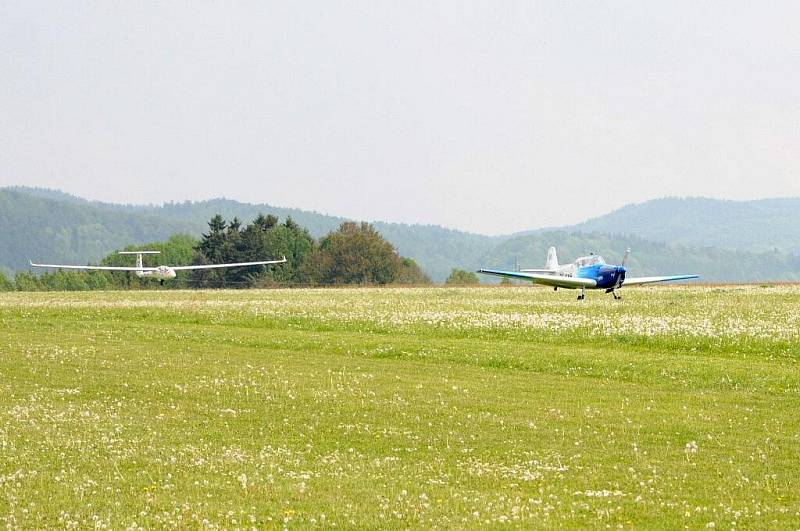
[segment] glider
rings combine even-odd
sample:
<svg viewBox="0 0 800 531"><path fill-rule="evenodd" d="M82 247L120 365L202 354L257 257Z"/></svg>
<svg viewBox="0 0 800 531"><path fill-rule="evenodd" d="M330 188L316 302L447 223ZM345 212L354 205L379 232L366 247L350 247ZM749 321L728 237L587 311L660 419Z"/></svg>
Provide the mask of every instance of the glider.
<svg viewBox="0 0 800 531"><path fill-rule="evenodd" d="M541 269L524 269L517 271L509 271L485 269L479 269L478 273L525 280L538 284L552 286L556 291L559 287L569 289L578 289L582 290L577 300L585 299L585 289L605 289L605 293L612 293L615 299L621 298L617 291L624 286L630 286L661 282L686 280L699 278L699 275L685 275L638 277L626 277L626 270L625 265L631 249L627 249L621 265L608 265L601 256L592 254L588 256L578 258L573 263L559 266L555 247L549 247L545 268Z"/></svg>
<svg viewBox="0 0 800 531"><path fill-rule="evenodd" d="M134 272L139 278L151 278L158 279L162 285L166 279L175 279L177 271L226 268L237 267L245 267L283 263L287 262L285 255L281 260L258 261L250 262L215 264L180 266L168 266L162 265L155 267L143 267L142 255L159 254L161 251L121 251L117 254L126 255L137 255L137 262L135 267L104 266L91 266L48 264L38 264L30 261L31 267L85 270L120 271Z"/></svg>

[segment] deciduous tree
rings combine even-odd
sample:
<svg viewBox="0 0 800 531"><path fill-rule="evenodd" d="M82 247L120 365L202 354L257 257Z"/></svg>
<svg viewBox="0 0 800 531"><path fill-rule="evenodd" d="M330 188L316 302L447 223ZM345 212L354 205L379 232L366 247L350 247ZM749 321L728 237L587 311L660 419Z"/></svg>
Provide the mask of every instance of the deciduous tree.
<svg viewBox="0 0 800 531"><path fill-rule="evenodd" d="M455 268L454 268L449 276L446 280L445 284L450 285L475 285L479 283L479 279L475 273Z"/></svg>
<svg viewBox="0 0 800 531"><path fill-rule="evenodd" d="M402 265L401 259L392 245L388 242L368 223L343 222L338 230L329 234L322 239L317 250L311 254L305 269L311 279L322 284L385 284L393 282L398 278Z"/></svg>

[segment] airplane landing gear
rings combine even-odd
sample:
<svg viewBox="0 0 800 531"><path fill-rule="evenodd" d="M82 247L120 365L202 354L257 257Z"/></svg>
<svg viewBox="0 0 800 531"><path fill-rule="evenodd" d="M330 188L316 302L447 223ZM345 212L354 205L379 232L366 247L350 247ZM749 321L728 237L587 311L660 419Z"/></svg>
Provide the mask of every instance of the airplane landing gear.
<svg viewBox="0 0 800 531"><path fill-rule="evenodd" d="M160 279L160 285L163 286L164 284L164 279Z"/></svg>
<svg viewBox="0 0 800 531"><path fill-rule="evenodd" d="M619 295L615 292L617 291L612 291L612 295L613 295L615 300L620 300L622 299L621 295Z"/></svg>
<svg viewBox="0 0 800 531"><path fill-rule="evenodd" d="M578 296L576 300L581 301L585 299L585 288L581 288L581 292Z"/></svg>

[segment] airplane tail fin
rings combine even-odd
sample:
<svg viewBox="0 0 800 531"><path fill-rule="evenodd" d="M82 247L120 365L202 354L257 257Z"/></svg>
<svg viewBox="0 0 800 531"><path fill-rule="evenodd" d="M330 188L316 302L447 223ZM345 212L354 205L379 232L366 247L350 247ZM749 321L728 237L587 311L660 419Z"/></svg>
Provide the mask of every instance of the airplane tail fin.
<svg viewBox="0 0 800 531"><path fill-rule="evenodd" d="M559 268L556 251L555 247L550 247L548 250L546 262L544 269L520 269L519 272L531 273L548 274L552 274L557 273Z"/></svg>
<svg viewBox="0 0 800 531"><path fill-rule="evenodd" d="M553 270L558 269L558 262L557 255L555 247L550 247L547 253L547 257L545 267L545 269L551 269Z"/></svg>

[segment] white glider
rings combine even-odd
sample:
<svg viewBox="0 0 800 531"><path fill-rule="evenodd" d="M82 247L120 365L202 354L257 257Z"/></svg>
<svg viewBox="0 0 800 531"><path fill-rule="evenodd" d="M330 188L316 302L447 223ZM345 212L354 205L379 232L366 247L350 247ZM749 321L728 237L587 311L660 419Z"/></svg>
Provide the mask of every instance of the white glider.
<svg viewBox="0 0 800 531"><path fill-rule="evenodd" d="M162 265L155 267L144 267L142 257L146 254L159 254L161 251L122 251L117 254L134 254L138 257L136 267L112 266L92 266L49 264L40 264L30 261L31 267L83 270L120 271L134 272L139 278L153 278L159 280L162 284L166 280L176 278L176 271L196 270L254 266L284 263L288 261L285 256L280 260L257 261L249 262L214 264L182 266L168 266Z"/></svg>

